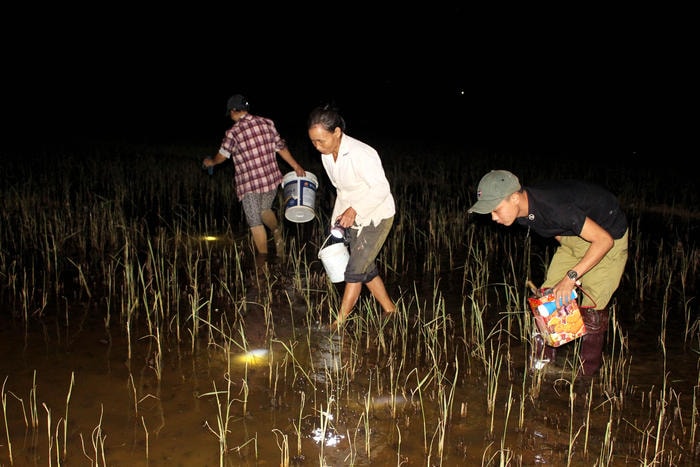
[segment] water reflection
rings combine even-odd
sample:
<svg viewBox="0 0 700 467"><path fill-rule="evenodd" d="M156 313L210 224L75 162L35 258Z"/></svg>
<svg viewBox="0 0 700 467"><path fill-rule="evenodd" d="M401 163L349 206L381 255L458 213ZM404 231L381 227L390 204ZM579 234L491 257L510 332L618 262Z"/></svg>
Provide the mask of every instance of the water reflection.
<svg viewBox="0 0 700 467"><path fill-rule="evenodd" d="M268 349L254 349L244 353L235 356L234 359L235 363L244 364L250 366L268 365L268 356L269 352Z"/></svg>
<svg viewBox="0 0 700 467"><path fill-rule="evenodd" d="M320 416L322 426L314 428L311 433L311 438L317 443L329 447L337 446L346 436L337 433L332 425L334 418L332 413L321 411Z"/></svg>
<svg viewBox="0 0 700 467"><path fill-rule="evenodd" d="M314 381L323 384L330 382L334 379L333 375L337 375L341 372L343 363L341 353L343 341L342 335L335 333L327 333L323 331L315 333L316 340L311 350L311 362L314 369L313 376Z"/></svg>

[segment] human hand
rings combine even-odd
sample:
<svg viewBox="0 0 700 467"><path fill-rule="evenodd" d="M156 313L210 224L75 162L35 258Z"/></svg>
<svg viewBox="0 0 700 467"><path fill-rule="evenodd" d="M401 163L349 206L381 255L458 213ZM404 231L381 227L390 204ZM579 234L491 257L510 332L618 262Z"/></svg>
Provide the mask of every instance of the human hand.
<svg viewBox="0 0 700 467"><path fill-rule="evenodd" d="M206 157L202 162L202 169L207 171L209 175L213 175L214 167L215 164L213 159L210 157Z"/></svg>
<svg viewBox="0 0 700 467"><path fill-rule="evenodd" d="M343 227L344 228L348 228L354 225L357 213L352 207L348 207L342 214L336 218L335 224Z"/></svg>
<svg viewBox="0 0 700 467"><path fill-rule="evenodd" d="M557 307L560 307L568 304L576 299L575 288L576 284L566 277L551 289L555 297L555 303Z"/></svg>

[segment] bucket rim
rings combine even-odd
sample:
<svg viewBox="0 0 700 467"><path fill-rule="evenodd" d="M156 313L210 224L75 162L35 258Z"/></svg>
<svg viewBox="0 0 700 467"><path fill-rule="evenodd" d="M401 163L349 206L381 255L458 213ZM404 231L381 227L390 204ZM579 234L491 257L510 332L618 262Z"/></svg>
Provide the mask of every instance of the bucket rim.
<svg viewBox="0 0 700 467"><path fill-rule="evenodd" d="M314 173L308 171L304 172L307 174L303 177L296 176L296 172L292 171L290 172L289 172L283 176L283 184L291 180L296 179L307 179L312 181L316 184L318 184L318 179Z"/></svg>
<svg viewBox="0 0 700 467"><path fill-rule="evenodd" d="M349 252L347 247L343 242L339 242L337 243L330 244L320 249L318 253L318 257L320 258L324 257L328 257L328 255L323 255L324 252L328 250L344 250L349 257ZM343 247L341 248L334 248L336 247ZM337 253L334 254L337 255Z"/></svg>

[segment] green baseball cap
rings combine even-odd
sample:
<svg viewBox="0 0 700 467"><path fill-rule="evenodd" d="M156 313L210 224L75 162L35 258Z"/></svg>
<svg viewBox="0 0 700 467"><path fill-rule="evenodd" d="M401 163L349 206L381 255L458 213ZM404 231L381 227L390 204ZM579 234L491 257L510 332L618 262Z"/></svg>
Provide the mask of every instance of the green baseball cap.
<svg viewBox="0 0 700 467"><path fill-rule="evenodd" d="M475 212L481 214L487 214L493 211L501 201L511 194L522 189L517 177L510 172L505 170L493 170L482 177L478 185L477 192L477 202L468 209L468 213Z"/></svg>

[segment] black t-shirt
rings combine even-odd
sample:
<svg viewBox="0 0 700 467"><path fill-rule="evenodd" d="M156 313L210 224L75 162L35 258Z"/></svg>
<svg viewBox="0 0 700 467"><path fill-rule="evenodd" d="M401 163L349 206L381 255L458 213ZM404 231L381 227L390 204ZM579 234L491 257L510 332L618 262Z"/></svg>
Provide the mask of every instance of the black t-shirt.
<svg viewBox="0 0 700 467"><path fill-rule="evenodd" d="M520 217L515 220L518 224L530 228L543 237L553 237L557 235L568 236L576 236L580 235L586 217L590 218L602 227L615 239L621 238L627 230L627 220L625 215L622 211L616 196L599 186L576 180L562 180L560 181L549 181L535 186L523 188L528 194L529 213L527 217Z"/></svg>

